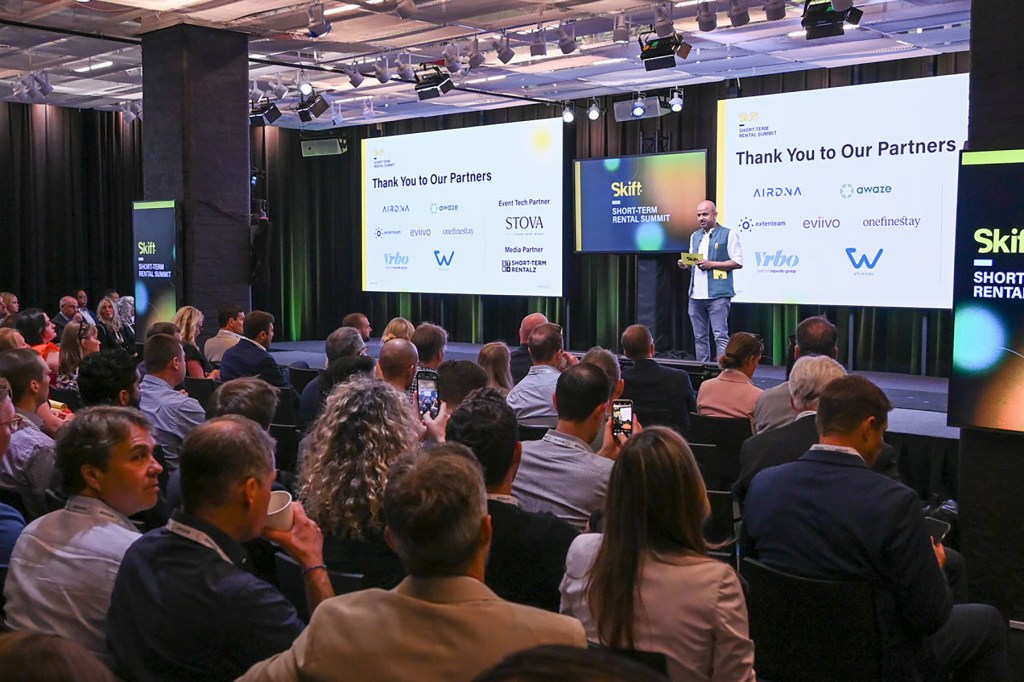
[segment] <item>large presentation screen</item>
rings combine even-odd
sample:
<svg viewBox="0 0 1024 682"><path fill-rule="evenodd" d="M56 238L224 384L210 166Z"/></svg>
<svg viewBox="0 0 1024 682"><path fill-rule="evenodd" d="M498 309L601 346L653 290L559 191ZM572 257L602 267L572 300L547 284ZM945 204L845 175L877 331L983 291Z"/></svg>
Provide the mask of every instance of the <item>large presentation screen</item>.
<svg viewBox="0 0 1024 682"><path fill-rule="evenodd" d="M968 78L966 74L727 100L718 103L717 193L720 223L739 232L745 266L735 276L736 302L814 304L949 309L951 305L958 157L967 135Z"/></svg>
<svg viewBox="0 0 1024 682"><path fill-rule="evenodd" d="M146 330L154 322L172 319L178 307L177 293L179 281L177 254L178 228L175 201L158 201L133 202L133 228L135 259L134 271L135 287L136 326L137 338L142 339Z"/></svg>
<svg viewBox="0 0 1024 682"><path fill-rule="evenodd" d="M984 152L964 152L961 160L956 242L953 347L953 363L949 386L948 421L951 426L988 428L1024 432L1024 203L1020 200L1024 183L1024 150Z"/></svg>
<svg viewBox="0 0 1024 682"><path fill-rule="evenodd" d="M365 291L561 296L562 292L563 181L563 121L556 118L543 120L369 139L362 141L363 287Z"/></svg>
<svg viewBox="0 0 1024 682"><path fill-rule="evenodd" d="M697 229L696 205L706 198L706 150L685 152L598 159L577 160L574 164L575 216L575 250L581 252L640 253L688 251L689 236Z"/></svg>

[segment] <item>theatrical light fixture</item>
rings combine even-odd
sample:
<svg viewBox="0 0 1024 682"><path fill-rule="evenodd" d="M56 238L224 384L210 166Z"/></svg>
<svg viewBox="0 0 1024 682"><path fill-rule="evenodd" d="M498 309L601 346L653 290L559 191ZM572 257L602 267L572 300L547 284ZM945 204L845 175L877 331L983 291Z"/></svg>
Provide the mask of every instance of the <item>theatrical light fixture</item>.
<svg viewBox="0 0 1024 682"><path fill-rule="evenodd" d="M807 40L845 35L845 23L857 25L863 15L863 11L852 6L852 2L834 2L830 0L805 0L803 15L801 23L805 30ZM846 8L840 11L836 9L836 5Z"/></svg>
<svg viewBox="0 0 1024 682"><path fill-rule="evenodd" d="M449 73L454 74L462 70L462 66L460 52L458 47L455 43L450 43L442 49L442 56L444 60L444 66L448 69Z"/></svg>
<svg viewBox="0 0 1024 682"><path fill-rule="evenodd" d="M127 125L132 123L137 117L137 116L131 109L127 102L121 102L120 108L122 115L122 120L123 124Z"/></svg>
<svg viewBox="0 0 1024 682"><path fill-rule="evenodd" d="M699 31L706 32L714 31L717 27L717 16L716 12L717 4L713 10L712 2L704 1L699 4L697 18Z"/></svg>
<svg viewBox="0 0 1024 682"><path fill-rule="evenodd" d="M398 57L396 65L396 72L399 77L400 78L405 81L415 81L415 75L414 70L410 63L402 61L401 57Z"/></svg>
<svg viewBox="0 0 1024 682"><path fill-rule="evenodd" d="M768 21L776 21L786 19L786 0L768 0L764 6L765 16Z"/></svg>
<svg viewBox="0 0 1024 682"><path fill-rule="evenodd" d="M613 29L613 43L623 44L628 43L630 39L630 34L626 16L620 14L615 17L615 21Z"/></svg>
<svg viewBox="0 0 1024 682"><path fill-rule="evenodd" d="M386 83L390 80L391 76L387 60L386 58L382 58L375 63L374 68L374 75L381 84Z"/></svg>
<svg viewBox="0 0 1024 682"><path fill-rule="evenodd" d="M631 115L636 118L643 117L647 109L646 99L643 93L638 93L631 107Z"/></svg>
<svg viewBox="0 0 1024 682"><path fill-rule="evenodd" d="M298 77L296 84L296 88L302 97L307 97L313 94L313 87L307 79L304 73Z"/></svg>
<svg viewBox="0 0 1024 682"><path fill-rule="evenodd" d="M569 102L563 102L562 119L564 123L569 124L574 122L575 118L574 110L572 106Z"/></svg>
<svg viewBox="0 0 1024 682"><path fill-rule="evenodd" d="M330 32L331 30L331 24L325 19L324 10L322 3L315 3L307 9L308 21L307 31L311 38L318 38Z"/></svg>
<svg viewBox="0 0 1024 682"><path fill-rule="evenodd" d="M374 117L375 113L372 96L364 100L362 108L362 114L365 119L369 119Z"/></svg>
<svg viewBox="0 0 1024 682"><path fill-rule="evenodd" d="M504 64L508 64L514 57L514 50L509 45L508 37L503 35L500 41L495 39L493 42L493 47L496 51L498 59Z"/></svg>
<svg viewBox="0 0 1024 682"><path fill-rule="evenodd" d="M547 45L545 41L545 30L542 24L538 24L538 30L535 32L533 40L530 47L531 56L536 57L545 56L547 53Z"/></svg>
<svg viewBox="0 0 1024 682"><path fill-rule="evenodd" d="M594 121L598 120L600 118L602 111L600 106L596 98L591 100L591 104L588 108L587 113L589 120Z"/></svg>
<svg viewBox="0 0 1024 682"><path fill-rule="evenodd" d="M749 12L744 0L730 0L730 7L728 13L732 27L740 27L749 23L750 19Z"/></svg>
<svg viewBox="0 0 1024 682"><path fill-rule="evenodd" d="M303 101L299 106L297 112L301 120L306 123L310 122L321 115L330 108L330 104L326 101L322 95L318 94L314 97Z"/></svg>
<svg viewBox="0 0 1024 682"><path fill-rule="evenodd" d="M49 82L49 76L44 72L40 73L39 72L31 74L35 85L42 97L46 97L53 92L53 87Z"/></svg>
<svg viewBox="0 0 1024 682"><path fill-rule="evenodd" d="M578 44L574 37L575 29L573 26L572 30L572 34L571 34L565 30L564 26L559 26L557 31L558 35L558 46L564 56L572 53L578 49Z"/></svg>
<svg viewBox="0 0 1024 682"><path fill-rule="evenodd" d="M484 54L480 51L478 38L474 38L472 45L472 49L469 55L468 64L471 69L477 68L483 64L485 60Z"/></svg>
<svg viewBox="0 0 1024 682"><path fill-rule="evenodd" d="M398 0L396 7L396 12L401 19L408 19L414 16L417 12L418 8L413 0Z"/></svg>
<svg viewBox="0 0 1024 682"><path fill-rule="evenodd" d="M361 85L365 78L355 65L344 65L340 68L346 73L353 88L357 88Z"/></svg>
<svg viewBox="0 0 1024 682"><path fill-rule="evenodd" d="M143 120L143 105L141 99L131 104L129 108L137 117L139 121Z"/></svg>
<svg viewBox="0 0 1024 682"><path fill-rule="evenodd" d="M249 98L251 102L257 102L264 98L264 94L259 85L257 80L253 80L251 89L249 94Z"/></svg>
<svg viewBox="0 0 1024 682"><path fill-rule="evenodd" d="M676 67L675 57L686 59L692 49L691 45L683 40L680 34L675 33L665 38L653 37L650 32L638 36L638 42L641 47L640 57L646 71L652 71L664 69Z"/></svg>
<svg viewBox="0 0 1024 682"><path fill-rule="evenodd" d="M288 87L283 82L279 75L271 85L271 91L278 100L282 99L288 94Z"/></svg>
<svg viewBox="0 0 1024 682"><path fill-rule="evenodd" d="M682 111L684 105L683 94L680 88L671 89L671 96L668 102L670 110L675 113Z"/></svg>
<svg viewBox="0 0 1024 682"><path fill-rule="evenodd" d="M655 13L654 30L658 37L667 37L675 33L674 23L672 17L672 3L659 4L655 9Z"/></svg>
<svg viewBox="0 0 1024 682"><path fill-rule="evenodd" d="M282 115L276 103L269 102L254 103L251 109L249 120L252 127L260 127L271 124L275 121Z"/></svg>
<svg viewBox="0 0 1024 682"><path fill-rule="evenodd" d="M853 5L853 0L832 0L831 4L834 11L840 12L844 12L849 10Z"/></svg>
<svg viewBox="0 0 1024 682"><path fill-rule="evenodd" d="M427 65L417 71L415 75L417 81L415 88L418 97L421 101L438 97L452 90L454 86L450 75L446 73L437 65Z"/></svg>

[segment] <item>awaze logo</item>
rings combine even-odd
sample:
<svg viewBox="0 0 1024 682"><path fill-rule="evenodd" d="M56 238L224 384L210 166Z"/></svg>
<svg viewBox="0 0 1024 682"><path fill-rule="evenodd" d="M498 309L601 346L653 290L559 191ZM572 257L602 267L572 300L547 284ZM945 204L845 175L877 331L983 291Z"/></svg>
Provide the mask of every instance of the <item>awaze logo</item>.
<svg viewBox="0 0 1024 682"><path fill-rule="evenodd" d="M438 266L443 267L449 267L453 260L455 251L452 251L445 256L440 250L434 250L433 253Z"/></svg>
<svg viewBox="0 0 1024 682"><path fill-rule="evenodd" d="M860 270L865 266L869 270L873 270L879 261L881 256L884 252L884 249L878 249L873 258L869 258L868 254L857 254L857 249L853 247L847 247L845 252L851 264L855 269Z"/></svg>
<svg viewBox="0 0 1024 682"><path fill-rule="evenodd" d="M851 198L855 195L871 195L890 194L893 190L891 185L885 185L861 186L856 187L850 183L844 183L840 186L839 193L842 198L847 199Z"/></svg>

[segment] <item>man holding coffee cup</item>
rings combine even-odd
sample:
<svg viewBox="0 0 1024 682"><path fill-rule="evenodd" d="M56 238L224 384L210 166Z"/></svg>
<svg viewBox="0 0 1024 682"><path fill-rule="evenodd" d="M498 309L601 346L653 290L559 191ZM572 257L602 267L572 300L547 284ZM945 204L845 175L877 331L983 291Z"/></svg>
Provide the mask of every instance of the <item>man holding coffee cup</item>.
<svg viewBox="0 0 1024 682"><path fill-rule="evenodd" d="M334 595L322 557L322 535L318 526L307 517L298 503L291 503L292 522L287 530L266 528L275 471L273 440L257 423L234 414L212 420L193 429L181 447L180 462L183 510L176 512L166 527L147 533L128 550L117 578L108 615L108 642L116 660L116 671L125 678L154 680L233 679L257 661L288 648L304 627L293 607L274 587L244 571L245 555L240 544L261 535L277 543L302 566L311 607Z"/></svg>

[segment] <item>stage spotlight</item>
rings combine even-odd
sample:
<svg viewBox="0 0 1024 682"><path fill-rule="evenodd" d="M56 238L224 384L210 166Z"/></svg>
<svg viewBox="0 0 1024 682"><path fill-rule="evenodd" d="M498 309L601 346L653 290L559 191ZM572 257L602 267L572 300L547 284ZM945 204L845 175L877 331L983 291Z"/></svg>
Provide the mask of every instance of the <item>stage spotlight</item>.
<svg viewBox="0 0 1024 682"><path fill-rule="evenodd" d="M503 64L507 64L514 58L514 50L510 48L507 36L502 36L502 40L494 40L492 45L496 52L498 58Z"/></svg>
<svg viewBox="0 0 1024 682"><path fill-rule="evenodd" d="M449 74L442 71L440 67L436 65L430 65L420 69L415 73L417 82L415 88L418 97L421 101L438 97L452 90L454 86Z"/></svg>
<svg viewBox="0 0 1024 682"><path fill-rule="evenodd" d="M374 68L374 76L382 84L389 82L391 75L386 58L382 58L375 63Z"/></svg>
<svg viewBox="0 0 1024 682"><path fill-rule="evenodd" d="M675 57L684 59L688 56L692 48L690 44L684 41L680 35L675 33L666 38L651 37L649 32L638 37L638 41L641 47L640 57L646 71L651 71L676 67Z"/></svg>
<svg viewBox="0 0 1024 682"><path fill-rule="evenodd" d="M469 67L472 69L477 68L483 64L485 60L484 54L480 51L478 38L474 38L471 51L468 60Z"/></svg>
<svg viewBox="0 0 1024 682"><path fill-rule="evenodd" d="M655 14L654 29L657 36L662 38L667 37L675 33L674 23L672 17L672 5L668 3L658 5L655 9Z"/></svg>
<svg viewBox="0 0 1024 682"><path fill-rule="evenodd" d="M563 103L562 117L563 123L570 124L574 122L575 118L574 110L572 106L568 101Z"/></svg>
<svg viewBox="0 0 1024 682"><path fill-rule="evenodd" d="M23 81L18 80L11 84L12 90L12 94L17 101L26 102L30 100L30 93L28 88Z"/></svg>
<svg viewBox="0 0 1024 682"><path fill-rule="evenodd" d="M252 107L249 119L251 127L260 127L271 124L275 121L282 115L276 103L270 102L264 102L262 103L255 103Z"/></svg>
<svg viewBox="0 0 1024 682"><path fill-rule="evenodd" d="M49 82L49 78L48 74L44 72L40 73L36 73L32 74L32 78L36 85L40 94L45 97L49 95L53 92L53 87Z"/></svg>
<svg viewBox="0 0 1024 682"><path fill-rule="evenodd" d="M840 12L844 12L849 10L853 5L853 0L832 0L831 4L834 11Z"/></svg>
<svg viewBox="0 0 1024 682"><path fill-rule="evenodd" d="M590 121L594 121L598 120L602 114L601 108L596 98L591 100L591 104L588 108L587 115Z"/></svg>
<svg viewBox="0 0 1024 682"><path fill-rule="evenodd" d="M121 102L120 109L122 113L122 122L126 125L130 124L137 118L136 114L132 112L127 102Z"/></svg>
<svg viewBox="0 0 1024 682"><path fill-rule="evenodd" d="M304 74L299 77L297 81L296 87L299 93L303 97L307 97L313 94L313 88L310 82L306 78Z"/></svg>
<svg viewBox="0 0 1024 682"><path fill-rule="evenodd" d="M740 27L748 24L750 20L748 8L745 4L745 0L730 0L730 8L728 13L732 27Z"/></svg>
<svg viewBox="0 0 1024 682"><path fill-rule="evenodd" d="M443 48L442 53L445 66L451 74L458 73L462 68L461 59L458 46L453 43L450 43Z"/></svg>
<svg viewBox="0 0 1024 682"><path fill-rule="evenodd" d="M411 63L403 62L400 56L397 60L396 68L396 72L399 77L400 78L405 81L414 81L415 77L414 70Z"/></svg>
<svg viewBox="0 0 1024 682"><path fill-rule="evenodd" d="M317 3L310 6L307 11L308 19L308 33L311 38L318 38L330 32L331 30L331 24L325 19L324 10L322 3Z"/></svg>
<svg viewBox="0 0 1024 682"><path fill-rule="evenodd" d="M716 12L717 6L713 9L712 2L704 1L699 4L697 18L699 31L706 32L714 31L717 27L717 16Z"/></svg>
<svg viewBox="0 0 1024 682"><path fill-rule="evenodd" d="M613 30L613 42L619 44L629 43L630 34L626 16L624 15L616 15Z"/></svg>
<svg viewBox="0 0 1024 682"><path fill-rule="evenodd" d="M541 24L538 24L538 30L535 32L533 40L530 47L531 56L534 57L545 56L547 53L547 45L545 41L545 30Z"/></svg>
<svg viewBox="0 0 1024 682"><path fill-rule="evenodd" d="M401 19L408 19L414 16L418 12L418 8L413 0L398 0L396 7L396 12Z"/></svg>
<svg viewBox="0 0 1024 682"><path fill-rule="evenodd" d="M675 113L678 113L682 111L684 105L683 94L681 88L676 88L671 91L671 96L668 102L670 110Z"/></svg>
<svg viewBox="0 0 1024 682"><path fill-rule="evenodd" d="M853 7L851 3L834 3L830 0L805 0L804 10L801 24L804 28L806 33L806 39L810 40L844 35L845 31L844 24L848 23L854 25L858 24L863 14L863 11ZM836 11L835 4L847 8L842 11Z"/></svg>
<svg viewBox="0 0 1024 682"><path fill-rule="evenodd" d="M375 116L375 112L373 103L372 96L364 100L362 108L362 114L365 119L370 119Z"/></svg>
<svg viewBox="0 0 1024 682"><path fill-rule="evenodd" d="M304 101L299 107L297 111L299 117L302 121L307 123L318 117L330 108L329 103L324 99L322 95L318 94L311 99Z"/></svg>
<svg viewBox="0 0 1024 682"><path fill-rule="evenodd" d="M288 88L284 84L279 75L272 84L271 87L271 91L275 96L279 100L285 97L288 92Z"/></svg>
<svg viewBox="0 0 1024 682"><path fill-rule="evenodd" d="M135 102L130 105L129 109L137 116L138 120L143 120L143 104L141 100Z"/></svg>
<svg viewBox="0 0 1024 682"><path fill-rule="evenodd" d="M253 79L251 89L249 94L249 98L251 102L257 102L262 99L263 99L264 95L263 91L260 89L257 81Z"/></svg>
<svg viewBox="0 0 1024 682"><path fill-rule="evenodd" d="M764 9L767 21L776 21L786 19L786 0L769 0L764 4Z"/></svg>
<svg viewBox="0 0 1024 682"><path fill-rule="evenodd" d="M355 65L350 66L341 66L342 70L346 73L353 88L358 88L363 82L365 78ZM302 92L301 87L299 92Z"/></svg>
<svg viewBox="0 0 1024 682"><path fill-rule="evenodd" d="M578 44L574 38L575 28L572 29L572 36L565 30L563 26L559 26L558 31L558 46L564 56L572 53L578 49Z"/></svg>
<svg viewBox="0 0 1024 682"><path fill-rule="evenodd" d="M638 93L631 107L631 115L636 118L643 117L646 111L647 106L645 97L643 93Z"/></svg>

